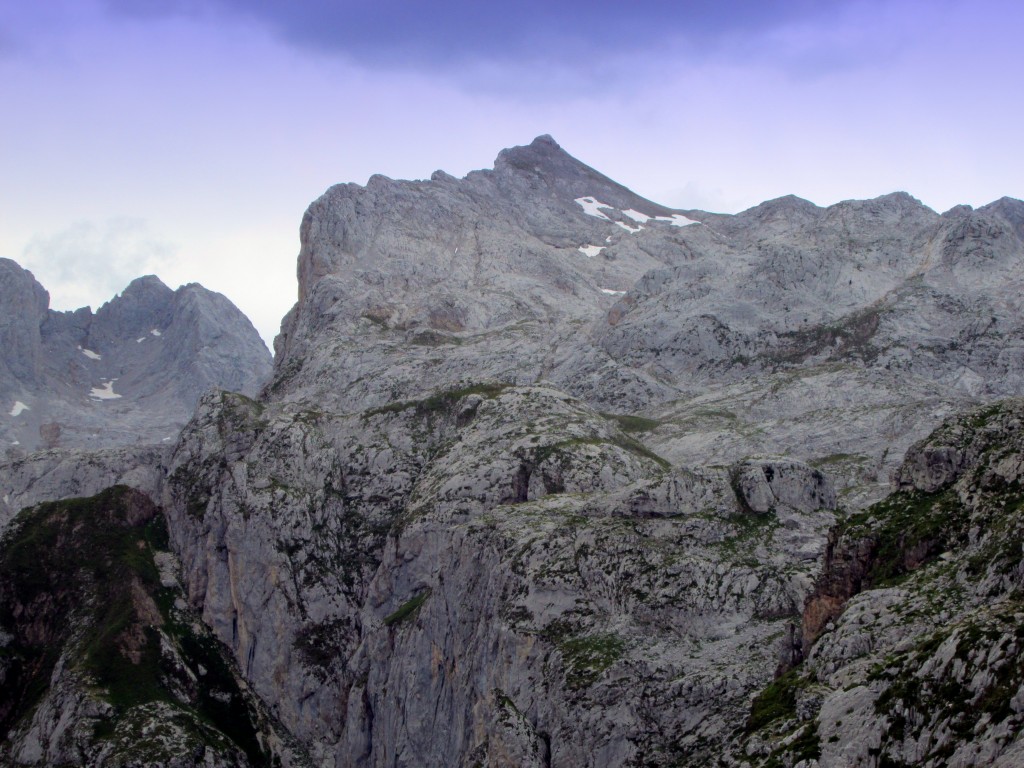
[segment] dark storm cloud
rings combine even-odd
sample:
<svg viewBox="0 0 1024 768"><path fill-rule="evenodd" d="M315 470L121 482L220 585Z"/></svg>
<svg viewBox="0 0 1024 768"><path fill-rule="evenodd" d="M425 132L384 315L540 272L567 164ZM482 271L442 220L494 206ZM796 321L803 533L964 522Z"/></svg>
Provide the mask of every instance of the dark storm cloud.
<svg viewBox="0 0 1024 768"><path fill-rule="evenodd" d="M296 46L344 54L368 64L382 65L446 67L470 60L518 60L569 61L583 54L595 57L636 52L666 44L681 44L696 52L713 50L721 44L800 20L822 20L845 4L810 0L676 0L557 2L549 0L521 0L512 3L409 0L376 0L372 2L344 0L106 0L115 13L137 17L220 14L224 19L262 22Z"/></svg>

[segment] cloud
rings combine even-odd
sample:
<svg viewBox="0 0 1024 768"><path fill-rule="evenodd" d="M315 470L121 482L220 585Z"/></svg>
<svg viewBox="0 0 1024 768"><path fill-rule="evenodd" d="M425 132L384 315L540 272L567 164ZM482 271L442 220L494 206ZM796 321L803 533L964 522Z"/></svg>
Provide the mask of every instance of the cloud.
<svg viewBox="0 0 1024 768"><path fill-rule="evenodd" d="M95 308L114 297L136 277L156 273L169 264L176 252L175 246L153 234L143 220L131 218L114 218L99 222L80 222L53 234L35 236L24 249L22 262L49 291L53 308L63 310L89 305Z"/></svg>
<svg viewBox="0 0 1024 768"><path fill-rule="evenodd" d="M738 37L758 35L791 23L831 18L844 3L822 3L811 0L716 0L638 0L632 3L610 0L571 1L552 3L548 0L520 0L515 3L385 0L369 3L362 0L207 0L106 0L108 8L117 15L138 19L180 16L215 18L226 23L258 22L298 47L347 56L367 66L395 68L422 67L449 69L469 62L494 61L516 64L531 61L581 66L623 53L640 53L667 45L681 45L691 52L709 51Z"/></svg>

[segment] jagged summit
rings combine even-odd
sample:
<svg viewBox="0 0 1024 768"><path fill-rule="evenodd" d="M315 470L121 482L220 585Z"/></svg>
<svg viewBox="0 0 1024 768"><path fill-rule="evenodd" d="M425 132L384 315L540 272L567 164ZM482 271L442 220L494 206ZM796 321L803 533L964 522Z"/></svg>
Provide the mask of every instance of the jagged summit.
<svg viewBox="0 0 1024 768"><path fill-rule="evenodd" d="M193 283L173 291L154 275L137 278L94 313L88 307L64 312L49 309L49 295L31 274L11 260L0 260L0 437L16 455L39 448L88 446L94 448L141 442L169 442L187 419L201 393L214 386L255 394L270 370L270 356L251 323L224 297Z"/></svg>

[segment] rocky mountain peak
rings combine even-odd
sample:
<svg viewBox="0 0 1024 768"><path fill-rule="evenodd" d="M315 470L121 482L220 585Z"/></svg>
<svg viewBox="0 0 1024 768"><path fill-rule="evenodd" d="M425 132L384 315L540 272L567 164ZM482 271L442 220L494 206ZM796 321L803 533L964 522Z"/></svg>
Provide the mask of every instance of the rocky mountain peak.
<svg viewBox="0 0 1024 768"><path fill-rule="evenodd" d="M510 186L519 186L511 179L539 179L557 196L567 201L583 197L593 198L622 210L635 210L651 217L671 214L673 210L641 197L626 187L592 168L565 151L550 135L542 135L533 140L529 145L512 147L501 151L495 160L493 173L497 176L499 185L508 190ZM515 195L519 190L510 192Z"/></svg>
<svg viewBox="0 0 1024 768"><path fill-rule="evenodd" d="M159 331L166 327L175 292L153 274L133 280L122 293L104 304L97 310L94 323L90 331L90 342L97 347L103 347L117 339L145 336L155 329Z"/></svg>
<svg viewBox="0 0 1024 768"><path fill-rule="evenodd" d="M49 303L49 295L29 271L10 259L0 259L0 361L0 379L4 368L13 379L28 383L34 382L39 374L39 361L38 348L40 336L40 324L45 319Z"/></svg>
<svg viewBox="0 0 1024 768"><path fill-rule="evenodd" d="M49 450L10 462L0 481L0 519L46 498L84 496L119 481L153 494L167 517L166 544L140 536L131 510L109 497L19 514L10 528L20 540L17 569L51 555L60 561L113 544L116 561L140 565L138 597L147 606L108 644L108 658L149 648L156 697L210 724L224 702L266 707L298 747L280 765L328 767L670 765L1024 765L1024 678L1020 611L1024 405L992 406L994 398L1024 393L1024 316L1020 302L1024 246L1011 230L1016 201L941 217L903 192L821 208L789 195L734 216L674 211L643 199L541 138L501 153L491 171L331 186L302 219L299 301L283 322L274 378L255 399L223 371L258 372L266 350L246 351L253 333L221 295L191 284L169 294L148 277L102 310L111 328L147 321L166 301L169 321L99 350L88 345L92 315L51 314L40 357L64 401L89 414L72 424L36 388L10 392L0 412L7 440L70 435L82 442L168 429L160 445L75 454ZM63 669L29 664L25 621L0 626L0 708L19 668L40 674L20 690L50 688L41 704L1 717L1 762L47 741L56 765L70 733L109 757L112 738L130 747L123 707L89 712L75 702L116 705L119 676L74 678L79 650L70 646ZM212 653L199 658L180 630L201 622L210 630L202 647L231 653L230 674L211 687ZM99 509L126 531L122 544L62 534ZM68 587L71 573L53 576L38 609L63 596L87 609L115 601ZM159 407L173 396L190 409L212 376L223 390L205 393L181 432ZM0 569L0 592L44 583L37 573ZM132 713L132 733L149 731L167 709ZM281 742L255 717L250 746ZM983 403L911 450L939 421ZM129 597L120 578L100 587L116 601ZM30 548L54 540L74 545L68 553ZM86 641L95 626L87 614L73 618ZM213 733L212 751L231 757L231 744ZM893 475L903 488L881 504ZM18 272L24 296L39 293Z"/></svg>
<svg viewBox="0 0 1024 768"><path fill-rule="evenodd" d="M1005 196L979 209L981 211L988 212L999 216L1009 223L1014 231L1020 239L1024 241L1024 201Z"/></svg>
<svg viewBox="0 0 1024 768"><path fill-rule="evenodd" d="M15 453L38 448L109 447L142 441L169 442L188 417L200 395L212 386L255 394L270 371L271 357L250 322L227 298L193 283L173 291L154 275L138 278L93 314L88 307L67 313L48 309L48 294L29 272L10 260L1 260L0 271L0 439Z"/></svg>

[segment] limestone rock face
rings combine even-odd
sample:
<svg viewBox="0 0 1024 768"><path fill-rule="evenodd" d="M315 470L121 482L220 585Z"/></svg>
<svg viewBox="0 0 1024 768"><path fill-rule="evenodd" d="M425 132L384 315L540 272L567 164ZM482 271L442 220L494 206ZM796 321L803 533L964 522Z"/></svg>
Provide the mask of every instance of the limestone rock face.
<svg viewBox="0 0 1024 768"><path fill-rule="evenodd" d="M226 298L192 283L174 292L153 276L139 278L94 314L88 307L70 313L48 310L48 295L30 274L11 260L0 260L0 439L8 459L13 460L35 449L116 447L128 444L172 442L202 393L213 387L256 393L270 372L270 356L251 324Z"/></svg>
<svg viewBox="0 0 1024 768"><path fill-rule="evenodd" d="M45 320L50 298L44 288L26 271L9 259L0 259L0 306L3 310L0 314L0 367L6 377L30 386L36 385L40 372L40 327Z"/></svg>
<svg viewBox="0 0 1024 768"><path fill-rule="evenodd" d="M767 462L758 467L778 469L779 509L751 518L732 490L733 469L676 470L620 430L620 423L549 387L481 387L346 415L224 394L205 398L172 456L163 501L193 606L235 655L250 685L320 762L333 765L615 764L714 754L744 716L748 697L774 670L777 637L793 619L817 570L835 494L822 474L793 462Z"/></svg>

